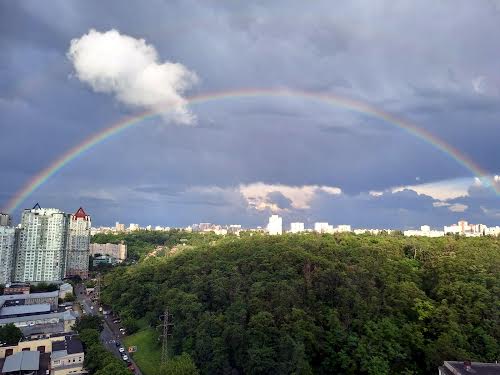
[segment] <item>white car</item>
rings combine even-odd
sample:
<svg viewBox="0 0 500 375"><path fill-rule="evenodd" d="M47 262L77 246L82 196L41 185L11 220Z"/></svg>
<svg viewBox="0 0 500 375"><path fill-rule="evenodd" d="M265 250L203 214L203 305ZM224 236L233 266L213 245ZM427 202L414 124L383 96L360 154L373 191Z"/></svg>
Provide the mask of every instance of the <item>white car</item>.
<svg viewBox="0 0 500 375"><path fill-rule="evenodd" d="M126 361L128 360L128 356L127 355L123 355L122 358L125 362Z"/></svg>
<svg viewBox="0 0 500 375"><path fill-rule="evenodd" d="M122 347L120 347L119 350L120 353L124 353L125 351L126 350Z"/></svg>

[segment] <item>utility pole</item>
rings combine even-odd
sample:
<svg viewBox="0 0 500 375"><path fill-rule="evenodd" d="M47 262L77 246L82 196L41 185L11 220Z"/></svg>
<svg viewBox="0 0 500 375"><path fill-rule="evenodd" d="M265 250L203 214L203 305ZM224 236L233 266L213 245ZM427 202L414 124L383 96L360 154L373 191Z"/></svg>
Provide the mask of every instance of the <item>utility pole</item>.
<svg viewBox="0 0 500 375"><path fill-rule="evenodd" d="M171 327L174 325L171 321L171 316L168 311L168 307L166 307L164 313L160 318L163 318L163 324L162 345L161 360L161 364L164 365L167 363L168 359L168 336L170 335L169 331L169 327Z"/></svg>

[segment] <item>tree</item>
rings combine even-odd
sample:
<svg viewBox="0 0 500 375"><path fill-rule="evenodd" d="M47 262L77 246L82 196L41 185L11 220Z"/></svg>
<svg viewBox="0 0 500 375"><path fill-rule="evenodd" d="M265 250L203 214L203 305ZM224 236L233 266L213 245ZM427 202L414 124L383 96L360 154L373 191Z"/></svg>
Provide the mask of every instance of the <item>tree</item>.
<svg viewBox="0 0 500 375"><path fill-rule="evenodd" d="M195 364L190 356L186 353L180 354L182 355L171 358L166 364L161 367L160 371L160 375L195 375L200 374Z"/></svg>
<svg viewBox="0 0 500 375"><path fill-rule="evenodd" d="M17 345L21 339L22 339L23 335L20 329L13 324L11 323L0 327L0 343L5 343L8 345Z"/></svg>
<svg viewBox="0 0 500 375"><path fill-rule="evenodd" d="M77 320L74 327L75 331L80 332L86 329L93 329L98 331L99 332L101 331L103 327L103 323L101 318L98 316L89 315L85 315L77 319Z"/></svg>
<svg viewBox="0 0 500 375"><path fill-rule="evenodd" d="M114 361L106 365L101 369L95 372L95 375L130 375L130 372L123 364L116 361Z"/></svg>
<svg viewBox="0 0 500 375"><path fill-rule="evenodd" d="M75 295L73 293L70 293L66 294L66 295L63 300L65 302L74 302L76 299Z"/></svg>

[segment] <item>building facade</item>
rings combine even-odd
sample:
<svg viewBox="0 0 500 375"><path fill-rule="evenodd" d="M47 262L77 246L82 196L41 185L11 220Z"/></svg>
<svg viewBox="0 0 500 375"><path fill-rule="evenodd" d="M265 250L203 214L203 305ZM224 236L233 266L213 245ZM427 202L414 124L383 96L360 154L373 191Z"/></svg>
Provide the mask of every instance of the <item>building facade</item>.
<svg viewBox="0 0 500 375"><path fill-rule="evenodd" d="M118 262L124 261L127 257L127 245L123 243L117 244L108 243L104 244L100 244L96 243L90 244L90 253L92 256L103 255L109 256L115 258Z"/></svg>
<svg viewBox="0 0 500 375"><path fill-rule="evenodd" d="M304 223L300 222L294 222L290 224L292 225L291 226L290 231L292 233L300 233L305 231Z"/></svg>
<svg viewBox="0 0 500 375"><path fill-rule="evenodd" d="M15 229L11 227L5 226L0 226L0 284L6 285L11 282L13 266L15 245Z"/></svg>
<svg viewBox="0 0 500 375"><path fill-rule="evenodd" d="M14 272L14 280L22 282L50 282L59 281L64 277L65 259L65 252L67 244L67 237L69 221L69 215L57 209L51 208L47 209L41 208L38 204L32 209L27 209L23 211L21 222L18 241L16 248L16 262Z"/></svg>
<svg viewBox="0 0 500 375"><path fill-rule="evenodd" d="M273 215L269 218L269 222L267 228L269 234L272 235L281 235L282 233L282 218L277 215Z"/></svg>
<svg viewBox="0 0 500 375"><path fill-rule="evenodd" d="M88 278L90 248L90 238L91 220L90 216L86 214L84 210L80 207L75 214L71 216L69 221L65 273L65 277L79 276L83 279Z"/></svg>
<svg viewBox="0 0 500 375"><path fill-rule="evenodd" d="M0 212L0 226L11 226L11 217L9 214L3 213Z"/></svg>

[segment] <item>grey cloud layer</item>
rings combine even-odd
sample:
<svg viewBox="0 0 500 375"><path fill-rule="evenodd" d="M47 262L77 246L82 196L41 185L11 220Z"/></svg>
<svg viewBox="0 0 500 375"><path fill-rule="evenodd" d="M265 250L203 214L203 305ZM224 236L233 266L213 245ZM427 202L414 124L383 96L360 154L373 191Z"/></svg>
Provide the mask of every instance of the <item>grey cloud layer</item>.
<svg viewBox="0 0 500 375"><path fill-rule="evenodd" d="M39 2L26 0L0 4L0 41L3 52L0 62L0 147L9 160L1 165L0 206L35 173L90 134L134 113L107 94L97 94L72 77L73 69L65 55L72 39L81 37L93 28L102 31L114 29L154 46L161 61L178 61L198 74L200 81L193 93L252 87L285 87L343 95L368 102L408 119L450 143L493 175L500 172L499 136L500 88L497 65L500 54L493 41L500 32L500 14L494 2L447 1L399 2L380 1L312 2L250 2L246 4L215 1L149 2L129 2L126 8L118 1L52 1L50 8ZM98 221L104 223L125 217L134 222L182 223L210 218L214 221L260 222L267 213L250 211L244 199L214 199L205 191L184 192L195 186L217 186L224 191L235 186L260 182L293 186L316 185L339 186L345 194L336 197L325 193L322 212L313 204L308 212L291 210L288 215L329 218L374 225L417 225L419 221L439 224L471 215L478 221L492 221L500 208L498 197L470 197L452 202L469 206L464 213L451 212L447 207L432 207L433 200L411 193L392 194L376 200L366 192L416 184L416 176L422 183L471 176L470 172L435 148L382 121L298 98L287 100L258 98L222 100L188 107L198 118L197 128L163 127L161 119L153 119L105 142L71 163L31 197L52 204L71 205L72 199L92 206ZM113 197L116 205L95 204L89 191L94 190L125 191ZM135 188L166 186L161 203L147 197L152 191L136 195ZM60 195L75 185L85 188L85 194ZM284 207L290 203L276 192L269 197ZM34 157L26 159L27 148Z"/></svg>

